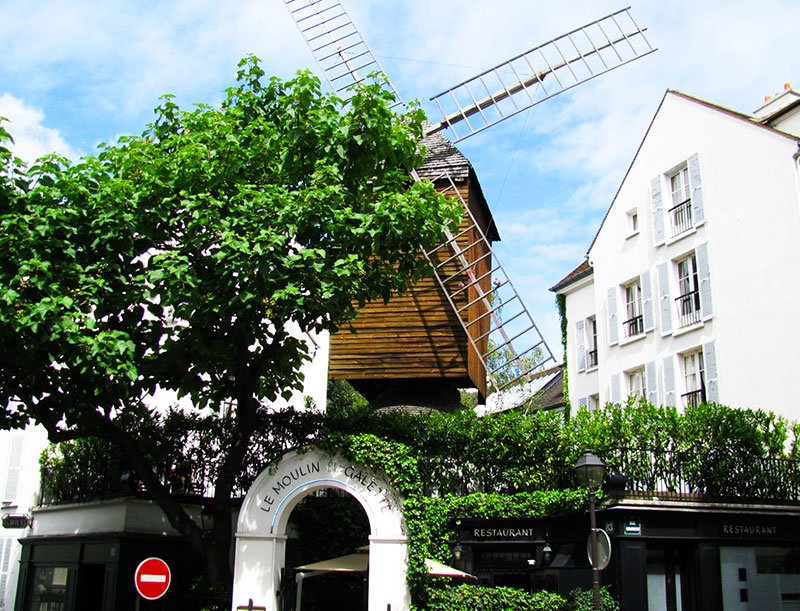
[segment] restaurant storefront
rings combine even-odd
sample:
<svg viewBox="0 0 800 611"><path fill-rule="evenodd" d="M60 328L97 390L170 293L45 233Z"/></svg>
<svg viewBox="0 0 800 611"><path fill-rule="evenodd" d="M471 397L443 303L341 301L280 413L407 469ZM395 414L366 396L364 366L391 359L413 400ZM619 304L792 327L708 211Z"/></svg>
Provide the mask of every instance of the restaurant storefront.
<svg viewBox="0 0 800 611"><path fill-rule="evenodd" d="M800 507L621 501L598 511L598 524L609 536L612 551L609 565L602 573L602 584L619 600L623 611L754 610L758 609L787 610L800 609ZM572 588L591 588L591 570L586 549L589 530L588 515L573 515L544 519L516 520L462 520L457 526L457 534L452 544L454 566L474 574L487 586L511 586L531 591L548 590L567 595Z"/></svg>

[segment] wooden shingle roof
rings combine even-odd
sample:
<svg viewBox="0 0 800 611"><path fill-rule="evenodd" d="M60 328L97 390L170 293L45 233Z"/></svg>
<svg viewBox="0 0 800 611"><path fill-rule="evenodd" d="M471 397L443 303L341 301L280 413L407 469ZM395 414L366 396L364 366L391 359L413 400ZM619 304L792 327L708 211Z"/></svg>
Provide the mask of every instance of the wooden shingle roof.
<svg viewBox="0 0 800 611"><path fill-rule="evenodd" d="M453 179L458 182L467 180L472 165L463 154L443 135L437 132L426 137L423 141L426 148L426 154L423 166L417 170L421 177L433 180L442 175L446 170Z"/></svg>

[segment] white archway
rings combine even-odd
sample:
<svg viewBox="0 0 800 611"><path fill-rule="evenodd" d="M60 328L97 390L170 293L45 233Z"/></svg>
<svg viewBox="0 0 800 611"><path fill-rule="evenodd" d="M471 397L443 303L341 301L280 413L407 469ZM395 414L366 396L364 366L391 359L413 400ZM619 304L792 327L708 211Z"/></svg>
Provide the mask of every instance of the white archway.
<svg viewBox="0 0 800 611"><path fill-rule="evenodd" d="M312 491L323 488L335 488L347 492L358 501L366 513L370 526L369 586L368 611L407 611L411 605L406 579L407 543L401 500L385 480L357 463L316 449L304 452L291 452L259 475L244 500L237 523L232 610L246 608L251 600L254 608L264 608L268 611L279 611L280 574L285 564L286 528L292 509Z"/></svg>

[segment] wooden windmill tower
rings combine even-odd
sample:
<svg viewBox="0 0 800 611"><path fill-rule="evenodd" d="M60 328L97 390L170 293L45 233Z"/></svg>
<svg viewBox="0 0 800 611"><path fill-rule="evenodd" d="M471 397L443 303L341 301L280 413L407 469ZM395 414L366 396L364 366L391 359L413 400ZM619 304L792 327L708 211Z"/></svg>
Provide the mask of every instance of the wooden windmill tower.
<svg viewBox="0 0 800 611"><path fill-rule="evenodd" d="M453 144L575 86L655 51L626 8L576 29L514 57L432 97L441 118L426 131L426 161L415 173L414 179L428 178L442 191L461 200L465 210L457 234L447 233L444 243L422 254L431 262L432 275L412 286L406 295L362 307L353 324L354 334L345 329L331 337L329 377L348 380L376 405L405 404L440 406L458 400L457 388L474 387L484 396L531 379L534 373L555 358L490 246L499 236L471 164ZM335 93L346 100L353 85L372 75L385 73L339 0L283 0ZM520 403L527 398L524 391L514 393L512 401ZM400 97L388 78L386 82L401 106Z"/></svg>

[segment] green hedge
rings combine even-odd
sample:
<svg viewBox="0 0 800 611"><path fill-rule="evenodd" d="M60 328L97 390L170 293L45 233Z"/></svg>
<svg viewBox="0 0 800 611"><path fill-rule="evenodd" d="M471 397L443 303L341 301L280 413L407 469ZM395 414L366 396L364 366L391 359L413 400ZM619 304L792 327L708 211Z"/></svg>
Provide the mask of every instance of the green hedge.
<svg viewBox="0 0 800 611"><path fill-rule="evenodd" d="M487 587L468 585L464 585L456 587L432 591L426 610L431 611L561 611L566 609L567 600L558 594L547 592L540 592L532 595L517 589L505 587Z"/></svg>
<svg viewBox="0 0 800 611"><path fill-rule="evenodd" d="M576 589L570 592L567 598L555 593L543 591L532 594L514 588L500 587L493 588L473 585L461 585L461 586L431 591L426 611L593 611L593 591ZM618 611L620 607L605 588L601 588L601 611Z"/></svg>

